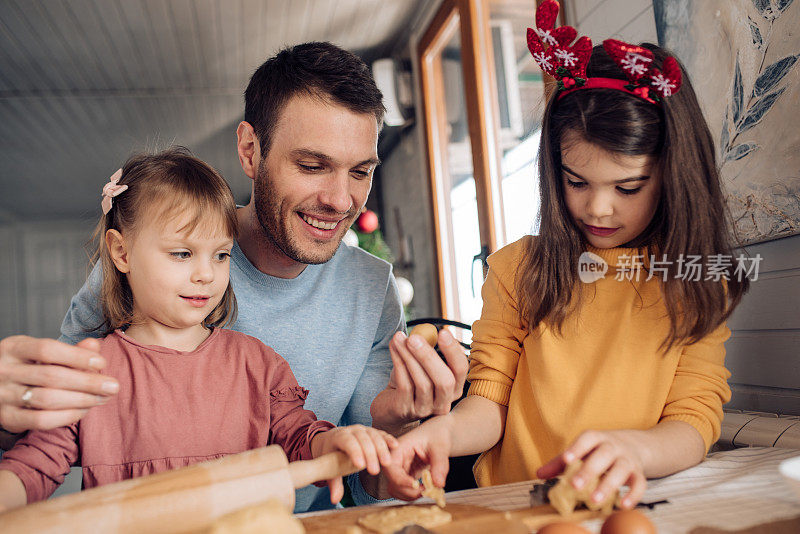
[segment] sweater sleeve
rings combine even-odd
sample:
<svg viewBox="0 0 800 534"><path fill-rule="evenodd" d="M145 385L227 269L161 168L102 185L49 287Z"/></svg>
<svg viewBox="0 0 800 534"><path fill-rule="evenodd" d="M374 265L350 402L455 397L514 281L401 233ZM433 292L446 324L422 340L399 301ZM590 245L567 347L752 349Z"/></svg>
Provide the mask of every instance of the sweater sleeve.
<svg viewBox="0 0 800 534"><path fill-rule="evenodd" d="M387 287L380 318L369 356L350 400L342 416L341 425L360 424L371 427L372 423L370 407L376 396L387 386L393 366L389 349L390 340L397 331L405 331L405 321L395 277L390 272L387 282ZM371 496L363 487L359 473L353 473L346 478L354 503L359 506L384 502Z"/></svg>
<svg viewBox="0 0 800 534"><path fill-rule="evenodd" d="M276 368L269 386L270 425L269 436L269 444L278 444L283 448L290 462L298 460L307 460L312 458L310 446L311 440L317 433L332 429L335 425L326 421L317 420L315 414L309 410L304 409L304 403L309 391L299 386L287 362L278 355L274 354Z"/></svg>
<svg viewBox="0 0 800 534"><path fill-rule="evenodd" d="M514 292L514 279L524 241L521 240L493 254L488 260L489 268L487 277L482 288L483 307L480 319L473 324L470 358L470 369L468 377L470 383L469 394L482 396L499 404L508 406L512 383L515 377L524 339L527 333L519 318L516 296Z"/></svg>
<svg viewBox="0 0 800 534"><path fill-rule="evenodd" d="M713 332L698 342L684 347L681 354L676 371L661 418L662 421L670 420L686 422L695 427L704 440L706 451L719 438L723 414L722 405L730 400L731 392L727 382L730 373L724 366L725 349L723 344L732 334L726 325L722 324Z"/></svg>
<svg viewBox="0 0 800 534"><path fill-rule="evenodd" d="M0 464L0 468L10 471L19 477L25 487L28 504L48 498L64 480L72 465L76 463L79 453L77 438L78 430L78 423L68 426L45 431L31 431L17 442L12 449L3 454Z"/></svg>
<svg viewBox="0 0 800 534"><path fill-rule="evenodd" d="M97 262L94 266L86 281L77 294L71 299L69 308L62 322L60 341L74 345L86 337L102 337L101 327L103 323L103 319L100 300L100 293L102 281L102 270L101 263Z"/></svg>
<svg viewBox="0 0 800 534"><path fill-rule="evenodd" d="M380 317L369 354L355 388L342 416L341 425L360 424L366 426L372 426L372 418L370 412L370 406L377 395L387 387L393 366L389 349L389 344L396 331L405 331L405 322L396 281L393 275L389 274Z"/></svg>

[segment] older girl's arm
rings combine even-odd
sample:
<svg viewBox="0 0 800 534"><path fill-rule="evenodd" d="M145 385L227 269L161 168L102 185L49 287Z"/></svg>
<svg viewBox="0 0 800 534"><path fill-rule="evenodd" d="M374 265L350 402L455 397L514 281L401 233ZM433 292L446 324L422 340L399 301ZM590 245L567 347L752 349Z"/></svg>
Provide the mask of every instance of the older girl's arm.
<svg viewBox="0 0 800 534"><path fill-rule="evenodd" d="M434 417L399 438L397 448L392 453L395 460L394 465L383 470L390 482L389 491L392 496L405 500L412 500L420 497L422 489L415 483L418 470L424 466L429 466L434 485L443 488L449 466L448 457L478 453L489 449L502 439L507 407L477 395L469 395L458 404L449 414Z"/></svg>

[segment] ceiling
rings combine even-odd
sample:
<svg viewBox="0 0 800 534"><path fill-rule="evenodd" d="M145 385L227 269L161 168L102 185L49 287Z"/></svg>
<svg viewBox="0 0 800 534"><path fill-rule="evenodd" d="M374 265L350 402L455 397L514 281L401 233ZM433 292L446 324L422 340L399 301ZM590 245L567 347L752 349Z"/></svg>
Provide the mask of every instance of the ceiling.
<svg viewBox="0 0 800 534"><path fill-rule="evenodd" d="M283 46L314 40L327 40L353 51L369 61L390 55L408 35L428 1L422 0L3 0L0 4L0 222L97 217L101 187L132 151L157 150L174 143L187 146L197 155L215 166L230 182L238 202L246 201L251 185L239 167L235 150L235 129L243 114L242 93L254 69Z"/></svg>

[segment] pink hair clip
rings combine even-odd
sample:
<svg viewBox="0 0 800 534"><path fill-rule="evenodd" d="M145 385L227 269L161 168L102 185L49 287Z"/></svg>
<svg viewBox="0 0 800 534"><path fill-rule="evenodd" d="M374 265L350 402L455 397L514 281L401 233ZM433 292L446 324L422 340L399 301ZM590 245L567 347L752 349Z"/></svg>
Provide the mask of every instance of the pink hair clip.
<svg viewBox="0 0 800 534"><path fill-rule="evenodd" d="M101 205L104 216L112 209L112 198L117 196L128 189L128 185L117 185L122 176L122 169L118 169L110 178L109 183L105 184L102 191L102 200Z"/></svg>

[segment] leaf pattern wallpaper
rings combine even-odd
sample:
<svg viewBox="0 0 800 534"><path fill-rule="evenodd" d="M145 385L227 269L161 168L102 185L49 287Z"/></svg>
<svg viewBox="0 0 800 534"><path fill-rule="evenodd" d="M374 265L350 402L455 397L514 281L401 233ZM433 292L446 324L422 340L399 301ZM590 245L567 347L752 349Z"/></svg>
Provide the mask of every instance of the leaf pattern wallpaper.
<svg viewBox="0 0 800 534"><path fill-rule="evenodd" d="M676 53L688 70L705 115L717 143L720 169L729 205L739 238L745 243L751 244L800 233L800 61L800 3L793 0L653 0L659 43Z"/></svg>

